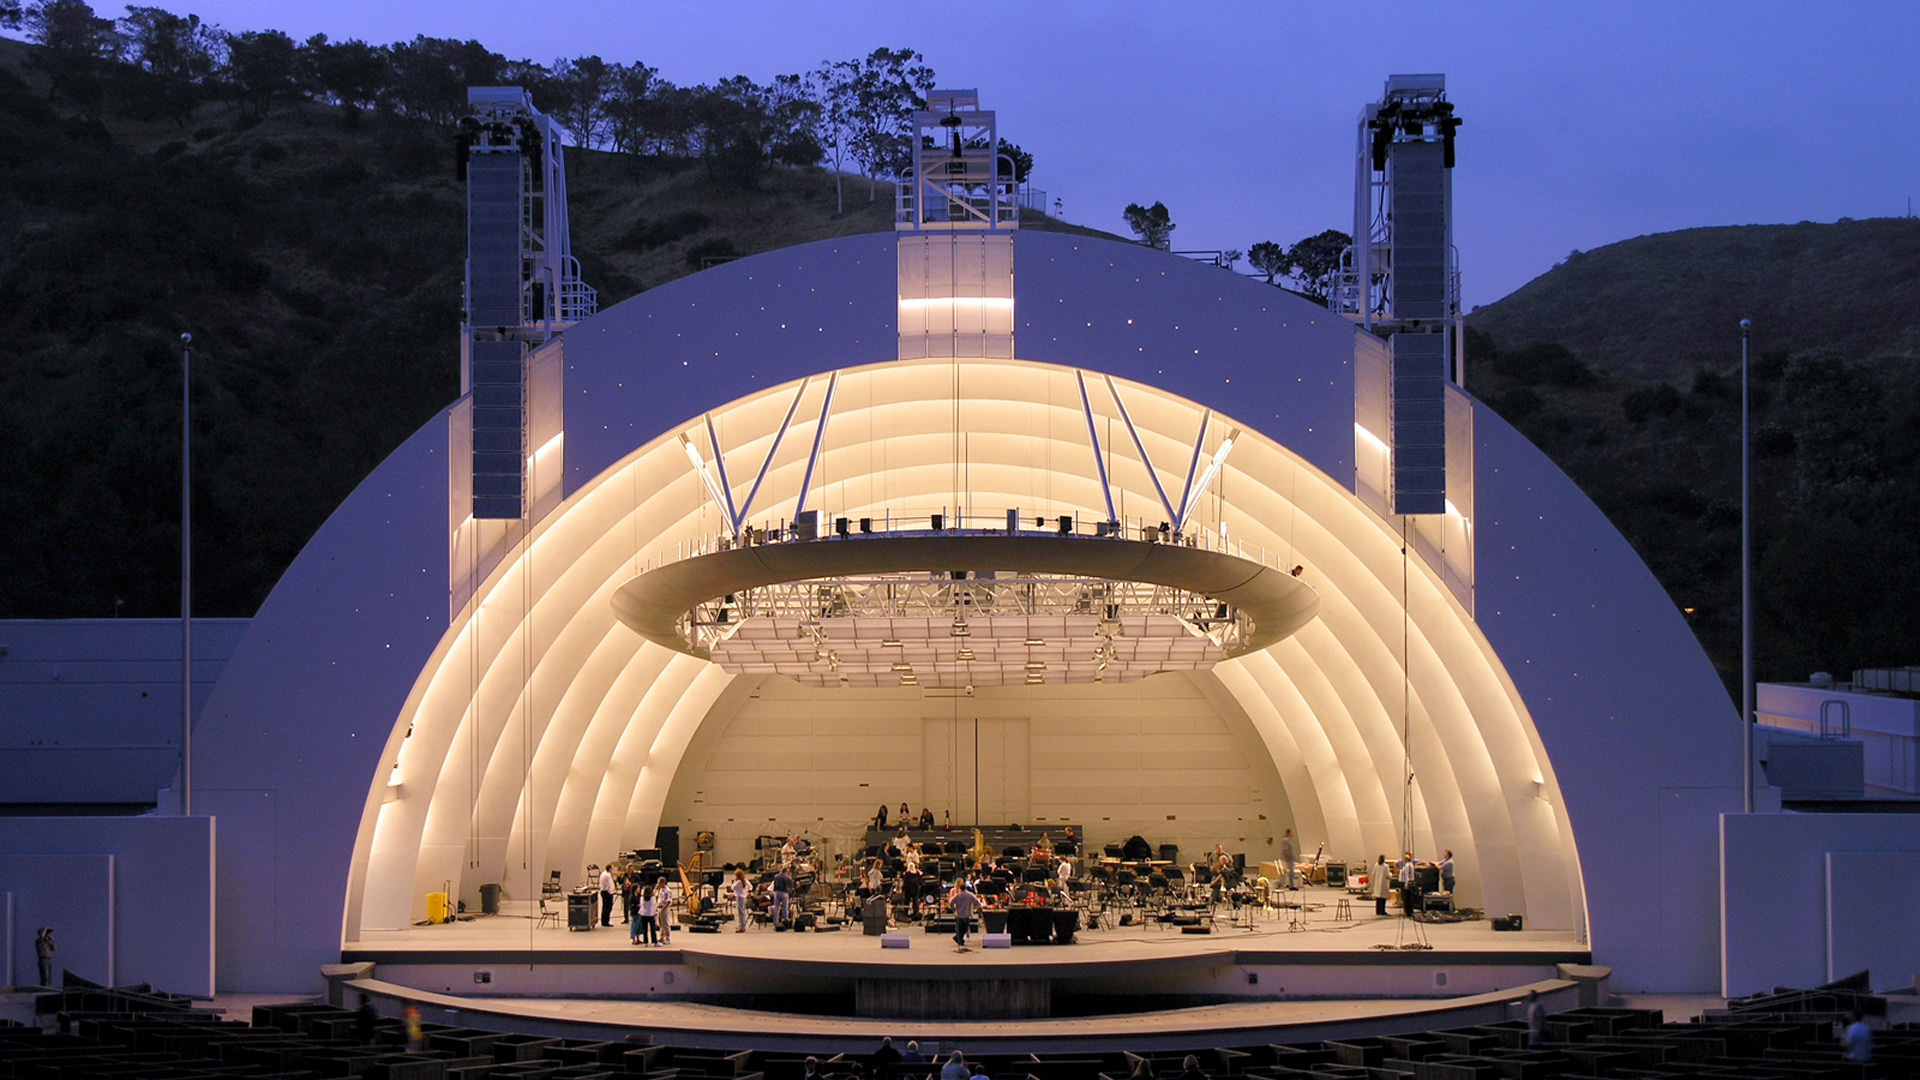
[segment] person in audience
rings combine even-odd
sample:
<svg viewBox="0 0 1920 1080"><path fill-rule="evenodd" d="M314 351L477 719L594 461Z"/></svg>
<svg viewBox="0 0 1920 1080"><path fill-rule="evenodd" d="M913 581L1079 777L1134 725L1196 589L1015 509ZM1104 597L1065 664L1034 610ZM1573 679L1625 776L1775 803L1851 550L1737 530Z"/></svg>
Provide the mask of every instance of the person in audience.
<svg viewBox="0 0 1920 1080"><path fill-rule="evenodd" d="M1873 1032L1861 1011L1856 1009L1848 1013L1848 1023L1842 1033L1842 1047L1845 1060L1864 1064L1872 1061Z"/></svg>
<svg viewBox="0 0 1920 1080"><path fill-rule="evenodd" d="M899 824L903 829L909 827L911 823L910 810L908 803L904 801L900 805L898 812L898 820Z"/></svg>
<svg viewBox="0 0 1920 1080"><path fill-rule="evenodd" d="M1184 1057L1182 1064L1182 1072L1177 1080L1210 1080L1201 1069L1196 1055L1189 1054Z"/></svg>
<svg viewBox="0 0 1920 1080"><path fill-rule="evenodd" d="M889 808L887 804L883 803L879 806L874 819L874 828L877 830L883 830L887 827L889 815Z"/></svg>
<svg viewBox="0 0 1920 1080"><path fill-rule="evenodd" d="M802 1080L820 1080L820 1062L818 1057L809 1055L803 1062Z"/></svg>
<svg viewBox="0 0 1920 1080"><path fill-rule="evenodd" d="M1136 1057L1128 1074L1128 1080L1155 1080L1156 1074L1151 1059L1143 1057Z"/></svg>
<svg viewBox="0 0 1920 1080"><path fill-rule="evenodd" d="M940 1071L940 1080L968 1080L970 1074L963 1053L954 1049Z"/></svg>
<svg viewBox="0 0 1920 1080"><path fill-rule="evenodd" d="M936 822L935 816L930 806L922 808L918 821L918 828L922 830L931 830L935 828Z"/></svg>
<svg viewBox="0 0 1920 1080"><path fill-rule="evenodd" d="M356 1041L362 1045L372 1045L378 1018L377 1013L368 993L362 992L358 995L359 1001L355 1016L355 1031Z"/></svg>
<svg viewBox="0 0 1920 1080"><path fill-rule="evenodd" d="M1527 1026L1528 1048L1537 1048L1545 1042L1545 1015L1537 990L1529 989L1525 1001L1525 1021Z"/></svg>
<svg viewBox="0 0 1920 1080"><path fill-rule="evenodd" d="M970 1064L970 1076L971 1080L990 1080L986 1069L983 1062L976 1060Z"/></svg>
<svg viewBox="0 0 1920 1080"><path fill-rule="evenodd" d="M886 1067L902 1060L902 1055L892 1044L891 1036L883 1036L880 1045L871 1056L872 1063L876 1073Z"/></svg>
<svg viewBox="0 0 1920 1080"><path fill-rule="evenodd" d="M920 1048L917 1040L909 1040L901 1059L903 1063L925 1063L927 1058Z"/></svg>

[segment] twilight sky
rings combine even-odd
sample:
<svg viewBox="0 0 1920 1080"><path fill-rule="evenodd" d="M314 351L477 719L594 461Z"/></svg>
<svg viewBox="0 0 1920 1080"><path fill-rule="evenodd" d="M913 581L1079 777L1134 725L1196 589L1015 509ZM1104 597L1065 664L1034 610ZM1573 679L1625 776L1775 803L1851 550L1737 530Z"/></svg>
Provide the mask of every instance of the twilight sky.
<svg viewBox="0 0 1920 1080"><path fill-rule="evenodd" d="M1327 227L1350 230L1356 116L1392 72L1443 72L1464 123L1455 178L1456 230L1468 307L1497 300L1569 254L1645 233L1699 226L1903 216L1920 188L1920 139L1911 134L1920 93L1920 3L1909 0L1826 0L1816 3L1611 0L1605 3L1119 2L1069 0L882 3L871 0L647 0L636 2L463 0L158 0L234 31L266 28L383 43L423 35L476 39L507 56L541 61L596 53L609 61L643 61L686 86L740 73L759 81L888 46L922 51L944 87L974 87L998 116L1002 135L1035 154L1034 185L1063 200L1067 220L1127 235L1120 211L1129 201L1165 201L1177 225L1175 249L1245 248L1262 239L1289 243Z"/></svg>

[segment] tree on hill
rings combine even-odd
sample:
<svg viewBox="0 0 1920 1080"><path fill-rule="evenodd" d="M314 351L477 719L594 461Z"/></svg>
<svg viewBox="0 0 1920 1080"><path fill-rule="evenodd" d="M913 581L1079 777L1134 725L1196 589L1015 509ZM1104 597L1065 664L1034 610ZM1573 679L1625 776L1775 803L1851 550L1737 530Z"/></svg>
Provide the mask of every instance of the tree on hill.
<svg viewBox="0 0 1920 1080"><path fill-rule="evenodd" d="M861 60L855 83L855 105L852 115L851 157L860 164L870 183L869 203L877 199L877 180L884 175L896 177L902 175L911 159L910 136L913 112L925 104L925 94L934 87L934 73L920 54L908 48L889 49L882 46Z"/></svg>
<svg viewBox="0 0 1920 1080"><path fill-rule="evenodd" d="M1012 178L1016 185L1024 185L1029 179L1034 162L1033 155L1016 144L1001 139L999 153L1010 159L1013 170Z"/></svg>
<svg viewBox="0 0 1920 1080"><path fill-rule="evenodd" d="M392 65L386 98L398 111L449 126L467 113L467 87L498 85L508 62L473 39L465 42L419 36L410 42L393 44L387 51Z"/></svg>
<svg viewBox="0 0 1920 1080"><path fill-rule="evenodd" d="M98 17L84 0L40 0L25 9L22 20L31 40L43 47L30 54L28 61L49 77L48 99L66 101L97 115L105 97L101 77L109 63L118 57L121 43L112 20Z"/></svg>
<svg viewBox="0 0 1920 1080"><path fill-rule="evenodd" d="M1339 271L1341 255L1353 243L1347 233L1330 229L1299 241L1290 248L1287 255L1292 280L1301 294L1323 306L1327 304Z"/></svg>
<svg viewBox="0 0 1920 1080"><path fill-rule="evenodd" d="M352 125L361 110L372 107L388 92L392 69L385 50L357 39L332 44L324 34L315 34L301 46L301 75L308 92L323 101L329 101L343 109L345 124Z"/></svg>
<svg viewBox="0 0 1920 1080"><path fill-rule="evenodd" d="M127 65L118 71L133 80L119 95L124 106L134 115L172 119L178 127L184 128L220 73L227 68L229 57L226 35L218 27L202 22L197 15L180 16L153 6L130 6L119 25Z"/></svg>
<svg viewBox="0 0 1920 1080"><path fill-rule="evenodd" d="M1170 249L1170 237L1176 226L1163 202L1156 201L1151 207L1144 207L1136 203L1128 205L1122 213L1130 229L1139 237L1141 242L1154 249L1165 250Z"/></svg>
<svg viewBox="0 0 1920 1080"><path fill-rule="evenodd" d="M606 116L608 142L616 152L637 154L646 143L652 104L649 100L656 91L657 69L637 63L615 65L610 79L604 108Z"/></svg>
<svg viewBox="0 0 1920 1080"><path fill-rule="evenodd" d="M278 96L295 94L300 89L300 58L298 48L289 36L277 30L244 32L229 39L230 80L236 96L257 115L264 116L270 111L273 99Z"/></svg>
<svg viewBox="0 0 1920 1080"><path fill-rule="evenodd" d="M1253 244L1247 251L1247 258L1254 268L1264 274L1266 283L1274 284L1276 277L1287 273L1290 266L1286 249L1277 243L1270 241L1262 241Z"/></svg>
<svg viewBox="0 0 1920 1080"><path fill-rule="evenodd" d="M24 11L20 0L0 0L0 29L17 29L23 25L24 17Z"/></svg>

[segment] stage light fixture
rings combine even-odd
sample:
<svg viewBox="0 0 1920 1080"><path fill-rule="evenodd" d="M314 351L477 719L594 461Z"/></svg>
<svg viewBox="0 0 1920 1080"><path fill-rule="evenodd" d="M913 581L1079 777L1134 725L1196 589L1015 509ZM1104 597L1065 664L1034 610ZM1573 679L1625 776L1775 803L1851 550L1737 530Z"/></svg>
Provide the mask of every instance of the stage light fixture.
<svg viewBox="0 0 1920 1080"><path fill-rule="evenodd" d="M1039 673L1030 673L1026 676L1025 685L1039 685L1044 683L1044 679Z"/></svg>
<svg viewBox="0 0 1920 1080"><path fill-rule="evenodd" d="M975 657L972 649L968 647L962 646L956 653L956 660L962 662L969 662L973 661Z"/></svg>
<svg viewBox="0 0 1920 1080"><path fill-rule="evenodd" d="M1025 645L1030 648L1035 647L1044 647L1045 643L1044 639L1031 636L1025 639Z"/></svg>
<svg viewBox="0 0 1920 1080"><path fill-rule="evenodd" d="M886 648L902 648L903 646L901 641L897 639L889 637L885 638L881 641L881 647Z"/></svg>

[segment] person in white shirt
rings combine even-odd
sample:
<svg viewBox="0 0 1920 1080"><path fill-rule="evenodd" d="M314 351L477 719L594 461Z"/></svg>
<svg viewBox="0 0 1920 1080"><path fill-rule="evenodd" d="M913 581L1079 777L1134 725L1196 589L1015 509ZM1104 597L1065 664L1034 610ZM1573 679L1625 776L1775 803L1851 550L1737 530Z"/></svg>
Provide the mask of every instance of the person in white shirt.
<svg viewBox="0 0 1920 1080"><path fill-rule="evenodd" d="M611 926L611 914L615 892L615 881L609 865L602 869L599 881L599 889L601 896L601 925L606 928Z"/></svg>
<svg viewBox="0 0 1920 1080"><path fill-rule="evenodd" d="M659 941L664 945L669 941L676 895L671 881L663 876L656 887L655 898L657 904Z"/></svg>
<svg viewBox="0 0 1920 1080"><path fill-rule="evenodd" d="M731 886L731 892L736 907L737 921L736 933L742 933L746 931L750 911L751 885L747 879L745 871L737 868Z"/></svg>

